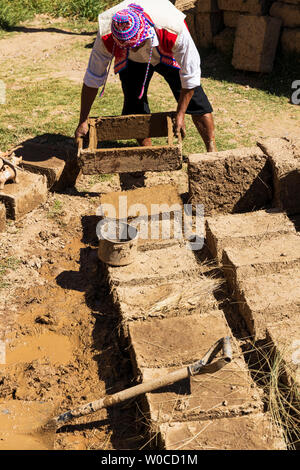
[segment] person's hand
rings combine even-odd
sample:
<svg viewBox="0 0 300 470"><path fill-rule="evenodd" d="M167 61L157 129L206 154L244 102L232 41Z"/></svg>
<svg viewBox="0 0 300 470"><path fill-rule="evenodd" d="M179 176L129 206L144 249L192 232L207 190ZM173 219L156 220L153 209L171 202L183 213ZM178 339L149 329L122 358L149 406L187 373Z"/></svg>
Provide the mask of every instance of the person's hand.
<svg viewBox="0 0 300 470"><path fill-rule="evenodd" d="M175 120L174 128L174 132L176 137L179 138L180 134L181 134L182 139L184 139L186 135L185 116L184 114L178 113L177 114Z"/></svg>
<svg viewBox="0 0 300 470"><path fill-rule="evenodd" d="M75 140L77 144L80 138L86 136L89 130L89 129L87 121L83 121L85 122L80 123L77 128L75 132Z"/></svg>

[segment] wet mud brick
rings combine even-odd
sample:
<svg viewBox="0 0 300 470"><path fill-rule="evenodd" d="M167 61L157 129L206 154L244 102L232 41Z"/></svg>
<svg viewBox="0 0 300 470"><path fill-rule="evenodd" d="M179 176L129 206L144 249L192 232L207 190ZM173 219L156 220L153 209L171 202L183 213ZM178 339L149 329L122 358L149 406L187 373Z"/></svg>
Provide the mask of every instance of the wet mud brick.
<svg viewBox="0 0 300 470"><path fill-rule="evenodd" d="M143 251L166 248L175 245L184 246L187 236L184 233L182 221L176 217L174 218L168 218L160 220L154 219L150 221L146 220L135 219L129 223L136 227L139 232L138 243L138 249ZM181 212L179 217L181 217Z"/></svg>
<svg viewBox="0 0 300 470"><path fill-rule="evenodd" d="M283 26L286 27L295 28L300 27L300 2L291 2L287 3L279 2L274 2L270 10L270 15L274 17L279 18L282 22ZM293 5L288 3L296 3Z"/></svg>
<svg viewBox="0 0 300 470"><path fill-rule="evenodd" d="M182 201L175 186L169 184L146 188L139 188L127 191L121 191L104 194L100 198L100 204L97 210L97 215L115 219L130 219L138 217L148 220L151 216L155 219L167 216L173 218L175 213L182 213L183 205Z"/></svg>
<svg viewBox="0 0 300 470"><path fill-rule="evenodd" d="M94 118L89 118L89 124L95 128L97 141L109 141L135 139L142 139L150 137L168 137L169 133L167 117L174 117L174 113L170 112L168 113L156 113L140 115L114 116L110 117ZM90 148L95 142L90 141Z"/></svg>
<svg viewBox="0 0 300 470"><path fill-rule="evenodd" d="M250 13L254 15L263 15L267 13L270 5L270 0L218 0L218 5L221 10L230 11L242 12L246 13Z"/></svg>
<svg viewBox="0 0 300 470"><path fill-rule="evenodd" d="M228 283L234 294L239 290L239 282L251 277L267 275L268 274L282 273L288 270L300 268L300 236L296 234L286 234L270 240L264 240L251 246L242 248L236 247L226 248L223 252L222 264L224 273Z"/></svg>
<svg viewBox="0 0 300 470"><path fill-rule="evenodd" d="M286 446L282 434L273 422L270 415L266 413L260 413L241 417L210 420L198 422L176 423L174 422L161 425L159 434L162 449L173 450L187 450L191 451L204 450L286 450Z"/></svg>
<svg viewBox="0 0 300 470"><path fill-rule="evenodd" d="M298 396L298 401L297 406L299 411L300 373L300 369L299 365L300 361L300 326L299 313L293 320L283 321L273 325L269 325L267 331L267 343L273 353L277 354L283 362L282 375L280 378L288 387L292 387Z"/></svg>
<svg viewBox="0 0 300 470"><path fill-rule="evenodd" d="M221 31L223 27L223 19L222 12L212 12L208 13L198 12L196 15L195 25L196 23L197 45L199 47L206 47L210 46L213 42L213 37Z"/></svg>
<svg viewBox="0 0 300 470"><path fill-rule="evenodd" d="M300 185L300 138L287 139L285 138L266 138L257 143L270 158L273 171L274 185L274 206L279 207L284 210L289 214L300 214L300 193L299 189Z"/></svg>
<svg viewBox="0 0 300 470"><path fill-rule="evenodd" d="M257 211L250 213L226 215L220 215L206 218L206 243L212 255L221 263L222 257L223 249L231 247L243 249L246 246L256 246L263 240L269 240L273 238L278 238L278 236L296 232L295 226L285 214L278 210L273 209L269 210Z"/></svg>
<svg viewBox="0 0 300 470"><path fill-rule="evenodd" d="M3 190L0 190L0 201L5 204L7 217L8 219L18 220L28 213L35 209L37 207L45 202L47 198L47 185L46 178L43 176L19 171L19 183L6 184Z"/></svg>
<svg viewBox="0 0 300 470"><path fill-rule="evenodd" d="M170 280L175 278L179 279L195 275L201 271L201 267L198 263L193 252L185 246L175 246L161 249L145 251L138 251L135 262L127 266L119 267L107 266L109 284L112 287L120 285L127 286L161 283L164 280Z"/></svg>
<svg viewBox="0 0 300 470"><path fill-rule="evenodd" d="M174 280L165 282L163 280L159 285L121 286L116 287L113 292L114 305L118 307L122 319L129 321L133 321L137 319L172 317L190 315L194 313L201 315L216 308L217 302L213 294L216 282L208 277L196 275L193 279L190 277L179 281ZM182 290L196 292L197 290L197 299L193 296L185 301L178 299Z"/></svg>
<svg viewBox="0 0 300 470"><path fill-rule="evenodd" d="M18 149L15 153L23 157L23 160L21 166L30 172L45 175L47 179L47 185L49 189L57 190L61 190L67 187L74 186L79 172L79 168L77 162L77 158L76 149L72 147L66 148L62 146L53 146L42 144L29 143Z"/></svg>
<svg viewBox="0 0 300 470"><path fill-rule="evenodd" d="M183 204L181 199L175 186L168 184L147 188L138 188L134 190L114 192L102 195L100 199L100 204L97 210L97 214L101 217L112 219L124 220L137 228L139 232L138 245L141 250L156 249L165 246L171 246L179 243L183 241L183 234L186 236L183 217Z"/></svg>
<svg viewBox="0 0 300 470"><path fill-rule="evenodd" d="M200 359L214 343L222 337L232 335L222 310L211 310L201 316L196 314L185 317L168 318L129 322L128 325L131 346L130 351L134 370L136 375L144 368L156 368L188 365Z"/></svg>
<svg viewBox="0 0 300 470"><path fill-rule="evenodd" d="M255 412L262 409L262 403L258 392L255 388L236 342L232 339L234 361L216 373L199 375L146 394L146 401L144 405L145 412L149 413L153 422L162 422L206 419L210 417L231 416L236 416L240 414ZM181 317L132 322L128 325L131 343L130 353L134 370L137 376L141 374L143 381L147 382L190 364L200 359L215 342L222 337L230 335L230 330L221 311L208 311L205 316L194 315L186 317Z"/></svg>
<svg viewBox="0 0 300 470"><path fill-rule="evenodd" d="M90 150L86 149L82 150L79 159L79 165L83 174L88 175L97 174L120 173L127 173L140 171L144 172L149 171L169 171L181 169L182 164L182 159L181 148L178 146L151 146L147 147L125 147L119 148Z"/></svg>
<svg viewBox="0 0 300 470"><path fill-rule="evenodd" d="M251 335L257 340L261 340L266 338L266 331L272 326L280 323L285 331L284 325L290 322L297 322L300 314L300 268L289 270L285 272L247 278L239 281L238 288L235 297L240 313L244 319ZM293 338L300 339L300 336Z"/></svg>
<svg viewBox="0 0 300 470"><path fill-rule="evenodd" d="M1 202L0 205L0 233L5 231L6 227L6 211L5 207Z"/></svg>
<svg viewBox="0 0 300 470"><path fill-rule="evenodd" d="M281 27L281 20L267 16L245 16L241 15L238 20L233 53L232 64L236 69L258 72L268 73L272 71Z"/></svg>
<svg viewBox="0 0 300 470"><path fill-rule="evenodd" d="M283 51L290 53L296 52L296 53L300 54L300 27L292 29L290 28L284 28L281 37L281 44Z"/></svg>
<svg viewBox="0 0 300 470"><path fill-rule="evenodd" d="M152 424L174 421L182 422L189 421L200 421L213 418L234 417L263 411L263 406L259 392L255 387L243 358L236 358L234 362L213 374L203 374L180 381L147 394L141 402L144 414L151 419ZM145 383L164 376L181 368L180 366L171 368L142 369L142 378Z"/></svg>
<svg viewBox="0 0 300 470"><path fill-rule="evenodd" d="M207 154L192 154L188 158L189 192L190 201L193 205L198 204L204 204L204 213L209 216L218 213L248 212L266 207L271 203L272 197L272 181L271 168L267 158L261 150L257 147L249 147Z"/></svg>

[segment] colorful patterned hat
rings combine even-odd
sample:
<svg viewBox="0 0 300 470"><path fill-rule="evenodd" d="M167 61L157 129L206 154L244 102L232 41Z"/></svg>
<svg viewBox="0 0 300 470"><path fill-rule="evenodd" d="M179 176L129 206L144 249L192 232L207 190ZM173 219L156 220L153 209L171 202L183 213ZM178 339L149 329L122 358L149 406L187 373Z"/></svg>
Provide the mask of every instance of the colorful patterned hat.
<svg viewBox="0 0 300 470"><path fill-rule="evenodd" d="M155 33L153 26L149 18L146 17L143 8L133 3L125 9L118 12L113 16L111 28L114 40L119 47L124 48L133 48L137 47L147 39L154 37Z"/></svg>
<svg viewBox="0 0 300 470"><path fill-rule="evenodd" d="M138 47L141 44L148 39L151 39L152 45L142 89L138 97L140 100L143 96L151 62L153 50L153 42L155 35L155 30L154 25L151 21L145 14L143 8L136 4L132 3L127 8L120 11L115 14L112 19L111 29L114 41L114 46L112 55L114 56L115 47L118 46L126 49ZM103 88L99 96L102 97L104 93L111 65L110 63Z"/></svg>

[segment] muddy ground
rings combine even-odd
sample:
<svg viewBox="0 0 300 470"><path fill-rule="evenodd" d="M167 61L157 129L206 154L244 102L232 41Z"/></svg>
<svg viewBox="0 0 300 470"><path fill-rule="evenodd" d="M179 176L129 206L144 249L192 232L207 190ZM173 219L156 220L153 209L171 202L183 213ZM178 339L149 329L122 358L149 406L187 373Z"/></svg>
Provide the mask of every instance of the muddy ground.
<svg viewBox="0 0 300 470"><path fill-rule="evenodd" d="M0 366L0 403L10 412L11 400L47 402L59 413L82 403L102 397L107 393L113 393L131 385L130 381L131 373L129 360L119 348L117 339L118 321L111 304L101 266L98 262L92 213L95 211L95 201L87 197L64 195L58 195L65 209L53 217L51 210L53 200L58 200L57 195L50 195L48 203L33 212L20 222L9 224L8 233L1 235L1 251L6 259L19 259L19 265L5 277L6 287L1 288L1 312L2 340L6 341L6 366ZM66 427L56 436L55 449L106 449L139 448L140 425L136 418L135 408L129 404L108 412L104 410L88 418L77 420L78 425ZM41 411L38 407L29 412L37 414ZM0 421L6 419L6 415L0 414ZM23 435L21 446L27 442ZM6 439L2 445L8 445ZM90 421L97 422L90 426Z"/></svg>

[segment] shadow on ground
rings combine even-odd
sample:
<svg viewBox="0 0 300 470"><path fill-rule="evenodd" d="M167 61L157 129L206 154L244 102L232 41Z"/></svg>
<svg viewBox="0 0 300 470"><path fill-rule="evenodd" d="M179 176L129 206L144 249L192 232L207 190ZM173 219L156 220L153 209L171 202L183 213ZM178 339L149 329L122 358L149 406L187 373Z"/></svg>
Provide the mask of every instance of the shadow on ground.
<svg viewBox="0 0 300 470"><path fill-rule="evenodd" d="M74 140L67 136L60 134L50 134L46 133L27 140L21 143L15 151L16 156L23 158L24 166L30 165L30 170L47 176L49 189L58 192L65 192L66 188L73 188L79 175L80 171L77 159L77 149L75 145ZM52 175L60 159L65 162L62 172L59 177Z"/></svg>
<svg viewBox="0 0 300 470"><path fill-rule="evenodd" d="M274 63L273 71L269 74L243 71L236 70L231 64L231 55L224 55L214 49L200 50L202 73L202 77L247 86L265 91L276 96L284 96L290 99L292 92L291 86L294 80L299 80L300 74L300 62L299 57L295 54L288 55L279 50Z"/></svg>
<svg viewBox="0 0 300 470"><path fill-rule="evenodd" d="M85 31L81 32L76 32L64 30L57 28L50 27L44 28L39 28L20 26L10 27L9 31L12 32L32 33L45 32L56 33L68 35L87 36L92 36L98 33L96 31L89 32Z"/></svg>

